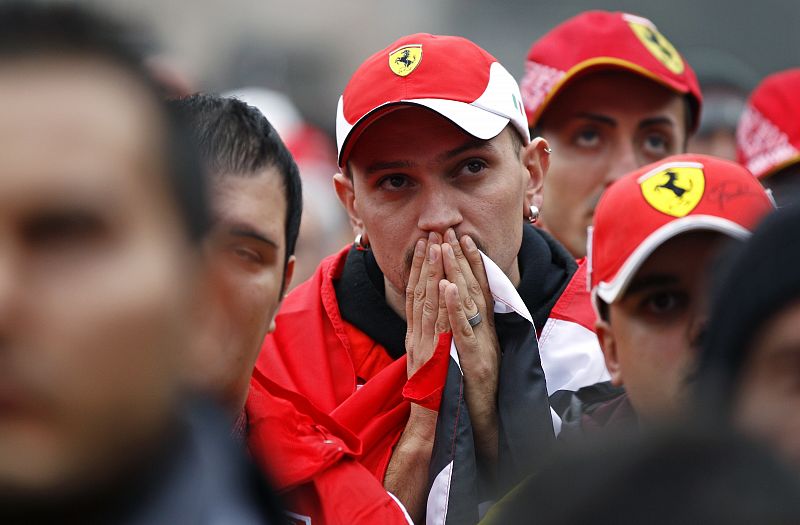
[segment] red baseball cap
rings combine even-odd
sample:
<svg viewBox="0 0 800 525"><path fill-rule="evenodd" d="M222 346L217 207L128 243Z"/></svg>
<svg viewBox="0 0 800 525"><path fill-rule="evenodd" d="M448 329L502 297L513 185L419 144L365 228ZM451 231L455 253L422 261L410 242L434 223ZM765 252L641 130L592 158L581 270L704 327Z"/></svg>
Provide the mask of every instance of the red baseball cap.
<svg viewBox="0 0 800 525"><path fill-rule="evenodd" d="M790 69L767 77L752 93L747 105L740 118L737 130L737 157L740 163L746 167L759 178L765 177L787 166L800 161L800 69Z"/></svg>
<svg viewBox="0 0 800 525"><path fill-rule="evenodd" d="M601 70L625 70L641 75L690 98L693 131L698 125L702 98L698 82L693 70L671 43L662 35L651 21L642 17L622 12L588 11L571 18L550 31L533 44L528 53L525 73L520 83L530 127L534 127L549 103L569 83L584 74Z"/></svg>
<svg viewBox="0 0 800 525"><path fill-rule="evenodd" d="M662 244L680 234L700 230L719 232L738 239L746 238L760 219L775 207L773 202L756 178L739 164L707 155L685 154L673 156L643 167L626 175L611 185L603 194L596 208L593 226L590 230L587 244L588 272L587 280L595 302L600 299L609 304L621 297L630 281L647 258Z"/></svg>
<svg viewBox="0 0 800 525"><path fill-rule="evenodd" d="M518 130L526 144L530 141L526 118L518 85L513 77L494 57L472 42L461 37L432 35L419 33L403 37L384 49L372 55L354 73L340 98L337 110L337 138L339 167L343 166L353 145L370 123L402 106L417 105L433 110L451 121L474 137L487 140L497 136L510 122Z"/></svg>

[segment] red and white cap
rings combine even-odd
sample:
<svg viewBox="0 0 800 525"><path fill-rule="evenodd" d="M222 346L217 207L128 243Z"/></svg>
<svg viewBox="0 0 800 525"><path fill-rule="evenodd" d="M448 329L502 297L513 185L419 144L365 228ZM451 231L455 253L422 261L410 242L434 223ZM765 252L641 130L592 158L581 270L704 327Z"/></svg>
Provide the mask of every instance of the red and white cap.
<svg viewBox="0 0 800 525"><path fill-rule="evenodd" d="M740 118L737 130L737 157L740 162L759 178L768 176L783 168L800 161L800 69L790 69L767 77L752 93L745 109Z"/></svg>
<svg viewBox="0 0 800 525"><path fill-rule="evenodd" d="M420 33L404 37L368 58L354 73L339 100L336 127L339 167L343 166L359 135L375 120L404 105L419 105L439 113L476 138L487 140L496 136L511 122L527 144L530 140L525 113L518 85L513 77L494 57L472 42L461 37L424 34Z"/></svg>
<svg viewBox="0 0 800 525"><path fill-rule="evenodd" d="M623 12L588 11L571 18L550 31L533 44L528 53L525 74L520 83L530 126L534 127L548 105L570 82L587 73L603 70L624 70L643 76L676 92L689 97L694 129L698 125L702 98L699 85L694 72L686 61L649 19Z"/></svg>
<svg viewBox="0 0 800 525"><path fill-rule="evenodd" d="M590 230L587 245L588 285L595 303L599 299L610 305L622 296L633 276L652 253L665 242L683 233L700 230L719 232L738 239L746 238L761 218L774 208L773 202L756 178L743 167L733 162L705 155L685 154L670 157L641 168L619 179L604 192L596 208L593 226Z"/></svg>

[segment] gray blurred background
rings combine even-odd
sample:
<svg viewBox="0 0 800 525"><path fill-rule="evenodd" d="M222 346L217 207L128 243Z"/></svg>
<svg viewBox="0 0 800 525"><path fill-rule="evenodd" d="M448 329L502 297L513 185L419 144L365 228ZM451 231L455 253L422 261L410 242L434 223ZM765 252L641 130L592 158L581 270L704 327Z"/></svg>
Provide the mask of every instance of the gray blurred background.
<svg viewBox="0 0 800 525"><path fill-rule="evenodd" d="M141 20L152 27L168 56L184 70L197 88L208 91L220 91L245 85L258 85L288 93L307 120L327 131L333 132L336 102L350 74L364 58L406 33L425 32L461 35L470 38L491 52L517 77L522 71L524 58L531 42L557 23L581 11L598 8L627 11L650 18L702 75L704 69L719 69L738 75L751 84L767 73L800 64L800 0L705 0L610 0L603 2L580 0L527 1L523 0L293 0L107 0L91 2L128 18Z"/></svg>
<svg viewBox="0 0 800 525"><path fill-rule="evenodd" d="M333 189L331 175L337 170L334 136L336 103L350 75L365 58L406 34L421 32L461 35L471 39L497 57L518 79L524 69L524 61L531 43L555 25L584 10L599 9L626 11L650 18L687 59L700 78L705 99L700 128L688 145L690 151L735 159L735 129L747 95L764 75L800 64L800 0L715 0L611 0L601 3L584 0L527 1L523 0L293 0L76 0L91 3L133 23L142 23L160 45L153 52L153 67L176 93L225 92L243 87L258 88L235 94L263 111L276 128L297 161L303 179L304 209L298 245L294 285L308 279L321 259L353 241L353 231Z"/></svg>

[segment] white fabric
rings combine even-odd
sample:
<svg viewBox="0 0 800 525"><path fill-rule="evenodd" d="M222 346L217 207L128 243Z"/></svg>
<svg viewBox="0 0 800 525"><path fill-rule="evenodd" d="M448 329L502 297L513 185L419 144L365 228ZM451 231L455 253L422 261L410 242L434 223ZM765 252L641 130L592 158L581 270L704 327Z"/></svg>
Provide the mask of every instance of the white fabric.
<svg viewBox="0 0 800 525"><path fill-rule="evenodd" d="M435 478L428 496L426 511L426 525L444 525L446 521L453 466L452 460Z"/></svg>

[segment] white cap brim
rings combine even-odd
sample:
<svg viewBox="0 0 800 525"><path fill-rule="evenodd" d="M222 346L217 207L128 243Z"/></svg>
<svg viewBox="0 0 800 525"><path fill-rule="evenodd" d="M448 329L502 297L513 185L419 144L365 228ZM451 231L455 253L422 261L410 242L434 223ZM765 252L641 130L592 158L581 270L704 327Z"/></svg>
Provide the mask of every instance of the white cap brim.
<svg viewBox="0 0 800 525"><path fill-rule="evenodd" d="M611 282L599 282L592 294L608 304L613 303L623 295L634 275L655 250L669 240L681 234L693 231L705 231L718 232L738 240L745 240L750 236L751 232L735 222L715 216L705 215L691 215L667 223L649 235L634 251L623 264Z"/></svg>

